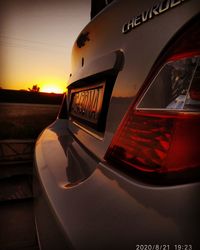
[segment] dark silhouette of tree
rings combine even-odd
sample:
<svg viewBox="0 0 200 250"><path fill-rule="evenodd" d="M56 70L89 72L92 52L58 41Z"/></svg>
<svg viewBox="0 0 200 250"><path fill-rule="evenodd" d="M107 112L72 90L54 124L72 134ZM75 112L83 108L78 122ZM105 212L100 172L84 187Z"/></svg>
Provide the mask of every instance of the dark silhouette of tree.
<svg viewBox="0 0 200 250"><path fill-rule="evenodd" d="M40 87L36 84L31 87L33 88L28 88L29 91L34 92L39 92L40 91Z"/></svg>

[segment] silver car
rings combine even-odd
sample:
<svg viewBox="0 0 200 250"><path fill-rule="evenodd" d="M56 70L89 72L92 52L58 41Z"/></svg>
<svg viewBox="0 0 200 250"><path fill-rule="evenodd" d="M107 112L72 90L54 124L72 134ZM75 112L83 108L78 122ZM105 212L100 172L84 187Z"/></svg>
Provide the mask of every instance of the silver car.
<svg viewBox="0 0 200 250"><path fill-rule="evenodd" d="M73 46L68 90L62 104L57 120L43 131L37 141L35 151L35 159L36 177L34 187L36 196L35 205L36 223L40 249L91 249L184 250L200 249L200 204L199 200L200 188L200 45L200 2L196 0L164 0L156 2L152 0L116 0L114 1L92 1L91 21L81 32Z"/></svg>

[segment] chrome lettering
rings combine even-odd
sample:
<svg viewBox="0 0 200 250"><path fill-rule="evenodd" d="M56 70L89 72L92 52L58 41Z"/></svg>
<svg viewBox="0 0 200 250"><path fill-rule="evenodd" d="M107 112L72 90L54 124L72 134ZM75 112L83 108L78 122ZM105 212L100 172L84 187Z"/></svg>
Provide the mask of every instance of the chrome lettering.
<svg viewBox="0 0 200 250"><path fill-rule="evenodd" d="M170 8L172 8L178 5L182 2L181 0L175 1L177 0L171 0Z"/></svg>
<svg viewBox="0 0 200 250"><path fill-rule="evenodd" d="M122 32L125 33L129 32L130 30L134 28L134 18L131 20L123 26Z"/></svg>
<svg viewBox="0 0 200 250"><path fill-rule="evenodd" d="M180 4L185 2L185 0L162 0L164 1L160 1L153 5L149 10L145 11L142 12L142 14L135 16L128 22L123 25L122 29L122 33L125 34L129 32L140 25L147 21L151 19L155 16L157 16L165 12L170 9L175 7Z"/></svg>
<svg viewBox="0 0 200 250"><path fill-rule="evenodd" d="M141 14L142 18L142 22L146 22L148 19L149 11L146 11L142 12L142 16Z"/></svg>
<svg viewBox="0 0 200 250"><path fill-rule="evenodd" d="M137 26L141 24L141 16L137 16L136 18L135 16L134 26Z"/></svg>
<svg viewBox="0 0 200 250"><path fill-rule="evenodd" d="M135 28L134 27L134 17L132 20L131 19L127 25L127 30Z"/></svg>
<svg viewBox="0 0 200 250"><path fill-rule="evenodd" d="M154 15L156 15L154 16L159 15L159 9L160 3L158 3L154 5L150 10L149 15L149 19L151 19Z"/></svg>
<svg viewBox="0 0 200 250"><path fill-rule="evenodd" d="M160 3L159 9L159 13L162 13L166 11L170 8L170 0L166 0L168 1L164 1Z"/></svg>

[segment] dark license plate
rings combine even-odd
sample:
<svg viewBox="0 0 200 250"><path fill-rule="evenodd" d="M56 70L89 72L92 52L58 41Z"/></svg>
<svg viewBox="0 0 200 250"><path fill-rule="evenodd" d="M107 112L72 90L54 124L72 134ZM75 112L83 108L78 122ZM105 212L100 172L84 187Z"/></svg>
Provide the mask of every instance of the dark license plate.
<svg viewBox="0 0 200 250"><path fill-rule="evenodd" d="M73 117L78 118L84 121L86 121L93 124L98 124L99 119L102 108L104 91L104 84L100 84L90 88L86 88L74 90L72 92L72 99L71 108L70 112Z"/></svg>

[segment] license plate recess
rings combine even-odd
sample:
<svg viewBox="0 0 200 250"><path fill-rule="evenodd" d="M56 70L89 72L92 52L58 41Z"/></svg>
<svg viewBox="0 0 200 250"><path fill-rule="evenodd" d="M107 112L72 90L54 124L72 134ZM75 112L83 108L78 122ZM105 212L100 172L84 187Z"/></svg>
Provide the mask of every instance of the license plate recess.
<svg viewBox="0 0 200 250"><path fill-rule="evenodd" d="M102 82L97 84L90 86L79 88L77 88L71 89L70 113L70 115L73 119L74 120L80 122L81 124L89 126L97 130L101 130L101 120L103 109L104 98L105 86L105 82Z"/></svg>

